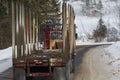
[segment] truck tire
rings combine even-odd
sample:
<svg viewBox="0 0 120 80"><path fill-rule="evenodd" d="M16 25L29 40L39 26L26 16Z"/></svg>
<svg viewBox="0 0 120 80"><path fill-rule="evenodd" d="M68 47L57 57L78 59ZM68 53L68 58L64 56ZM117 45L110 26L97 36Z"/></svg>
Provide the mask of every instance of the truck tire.
<svg viewBox="0 0 120 80"><path fill-rule="evenodd" d="M55 68L54 69L53 75L54 79L55 80L66 80L65 71L65 67L57 67Z"/></svg>
<svg viewBox="0 0 120 80"><path fill-rule="evenodd" d="M14 78L13 80L26 80L25 77L25 70L21 68L14 68L13 72Z"/></svg>
<svg viewBox="0 0 120 80"><path fill-rule="evenodd" d="M68 64L66 64L65 70L66 80L70 80L71 68L71 64L69 60Z"/></svg>
<svg viewBox="0 0 120 80"><path fill-rule="evenodd" d="M75 73L75 64L74 59L71 59L70 64L71 68L70 66L70 73Z"/></svg>

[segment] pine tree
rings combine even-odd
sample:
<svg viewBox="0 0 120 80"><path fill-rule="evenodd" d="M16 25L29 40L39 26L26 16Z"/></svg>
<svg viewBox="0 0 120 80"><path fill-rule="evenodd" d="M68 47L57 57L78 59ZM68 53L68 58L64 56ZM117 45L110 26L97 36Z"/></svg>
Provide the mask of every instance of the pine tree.
<svg viewBox="0 0 120 80"><path fill-rule="evenodd" d="M99 21L98 30L100 33L102 38L106 37L107 31L107 29L102 19L102 17Z"/></svg>
<svg viewBox="0 0 120 80"><path fill-rule="evenodd" d="M60 19L60 2L59 4L58 0L49 0L48 6L45 8L47 8L46 11L48 14L47 13L47 18L46 19L51 21L53 23L59 23Z"/></svg>
<svg viewBox="0 0 120 80"><path fill-rule="evenodd" d="M57 13L53 16L54 18L53 19L53 23L59 23L60 21L60 14L61 16L60 9L60 2L57 1L59 0L52 0L52 3L50 4L53 4L53 10L54 8L53 13Z"/></svg>
<svg viewBox="0 0 120 80"><path fill-rule="evenodd" d="M89 7L90 3L90 1L88 0L86 0L86 6Z"/></svg>
<svg viewBox="0 0 120 80"><path fill-rule="evenodd" d="M39 23L47 22L58 23L59 23L60 19L60 14L61 16L60 9L60 4L59 0L22 0L26 6L27 5L29 7L31 7L33 11L37 12L38 14L39 19Z"/></svg>
<svg viewBox="0 0 120 80"><path fill-rule="evenodd" d="M103 5L102 6L102 2L103 1L99 0L99 4L98 2L97 7L100 11L102 9Z"/></svg>
<svg viewBox="0 0 120 80"><path fill-rule="evenodd" d="M60 21L60 14L61 16L60 9L60 4L59 0L31 0L30 6L31 4L33 6L33 10L37 11L39 14L40 22L43 23L41 22L46 22L59 23Z"/></svg>
<svg viewBox="0 0 120 80"><path fill-rule="evenodd" d="M104 23L101 17L98 24L96 31L95 29L93 35L95 37L96 41L100 41L106 37L107 31L106 25Z"/></svg>

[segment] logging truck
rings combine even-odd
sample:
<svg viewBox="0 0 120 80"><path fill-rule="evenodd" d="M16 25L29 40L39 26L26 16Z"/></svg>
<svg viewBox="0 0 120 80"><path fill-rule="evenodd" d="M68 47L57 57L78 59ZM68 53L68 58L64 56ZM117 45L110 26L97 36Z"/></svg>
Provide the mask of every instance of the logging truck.
<svg viewBox="0 0 120 80"><path fill-rule="evenodd" d="M66 3L67 2L63 2L62 9L62 24L41 24L39 25L38 21L37 14L35 14L29 9L24 9L24 5L15 5L13 2L12 5L12 29L12 36L13 56L13 72L14 80L33 80L35 76L36 77L43 77L47 78L48 77L52 77L53 80L70 80L70 75L73 71L74 73L74 66L75 46L75 37L74 18L75 18L73 9L71 5ZM39 27L42 27L42 30L40 30L41 28ZM19 8L19 12L18 10Z"/></svg>

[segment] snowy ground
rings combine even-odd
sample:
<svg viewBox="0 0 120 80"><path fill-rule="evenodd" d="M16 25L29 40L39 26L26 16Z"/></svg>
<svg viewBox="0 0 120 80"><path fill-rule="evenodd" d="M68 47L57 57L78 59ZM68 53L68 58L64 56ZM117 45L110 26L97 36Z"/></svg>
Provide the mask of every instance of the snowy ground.
<svg viewBox="0 0 120 80"><path fill-rule="evenodd" d="M89 49L91 50L87 52L83 58L83 60L82 64L81 64L77 74L75 77L75 80L120 80L120 75L119 77L120 73L120 51L119 53L120 47L120 42L117 42L110 46L104 46L103 48L103 46L95 48L96 49Z"/></svg>

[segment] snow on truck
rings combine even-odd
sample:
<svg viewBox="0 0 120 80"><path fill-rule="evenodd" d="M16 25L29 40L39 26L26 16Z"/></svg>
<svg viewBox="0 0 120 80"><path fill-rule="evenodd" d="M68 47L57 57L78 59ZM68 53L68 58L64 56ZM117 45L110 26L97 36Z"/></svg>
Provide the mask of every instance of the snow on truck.
<svg viewBox="0 0 120 80"><path fill-rule="evenodd" d="M74 19L74 13L73 9L70 5L65 2L63 2L62 11L62 24L41 24L39 28L38 25L38 19L36 14L29 9L24 9L24 4L23 6L21 2L20 4L22 5L15 5L13 0L12 7L12 36L13 56L13 72L14 80L33 80L35 76L36 77L52 77L53 80L70 80L70 75L73 71L74 73L74 64L75 44L75 38ZM17 10L18 8L19 10L19 11Z"/></svg>

